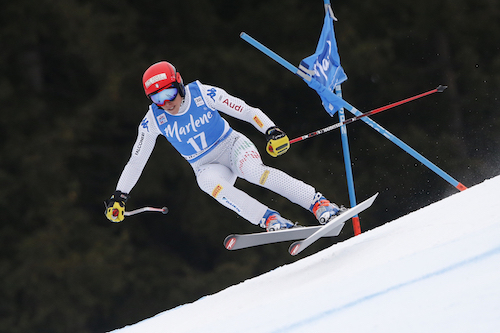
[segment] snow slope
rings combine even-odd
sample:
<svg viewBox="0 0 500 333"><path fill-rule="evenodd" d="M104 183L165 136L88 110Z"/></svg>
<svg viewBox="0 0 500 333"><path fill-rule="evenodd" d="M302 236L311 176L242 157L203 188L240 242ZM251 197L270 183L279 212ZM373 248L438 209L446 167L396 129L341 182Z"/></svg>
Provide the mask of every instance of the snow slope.
<svg viewBox="0 0 500 333"><path fill-rule="evenodd" d="M371 332L500 332L500 175L403 217L305 258L191 303L161 313L154 317L115 331L113 333L200 332Z"/></svg>

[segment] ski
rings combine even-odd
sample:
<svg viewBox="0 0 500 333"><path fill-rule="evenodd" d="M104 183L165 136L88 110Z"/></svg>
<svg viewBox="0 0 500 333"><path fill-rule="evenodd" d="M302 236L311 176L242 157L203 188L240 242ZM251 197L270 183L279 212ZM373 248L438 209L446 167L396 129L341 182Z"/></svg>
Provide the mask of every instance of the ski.
<svg viewBox="0 0 500 333"><path fill-rule="evenodd" d="M306 227L298 226L293 228L269 232L265 232L246 234L231 234L225 238L224 243L225 248L229 250L234 250L252 247L262 245L301 239L305 239L316 232L324 226L314 226ZM337 236L340 232L343 226L339 224L338 228L334 228L321 237L330 237Z"/></svg>
<svg viewBox="0 0 500 333"><path fill-rule="evenodd" d="M265 232L245 234L232 234L226 237L223 244L227 250L234 250L287 241L300 240L308 239L310 236L317 235L317 237L314 241L322 237L333 237L339 235L346 221L370 206L373 202L378 194L378 193L362 203L346 211L333 219L325 225L305 227L300 226L289 229L281 230L270 232ZM328 225L328 229L324 230ZM322 233L318 235L319 231Z"/></svg>
<svg viewBox="0 0 500 333"><path fill-rule="evenodd" d="M340 215L336 217L305 239L300 241L297 241L290 245L289 249L289 253L294 256L298 254L306 248L322 237L330 232L333 229L337 230L338 226L343 226L346 221L356 215L363 211L371 206L378 195L377 192L376 194L359 204L349 209Z"/></svg>

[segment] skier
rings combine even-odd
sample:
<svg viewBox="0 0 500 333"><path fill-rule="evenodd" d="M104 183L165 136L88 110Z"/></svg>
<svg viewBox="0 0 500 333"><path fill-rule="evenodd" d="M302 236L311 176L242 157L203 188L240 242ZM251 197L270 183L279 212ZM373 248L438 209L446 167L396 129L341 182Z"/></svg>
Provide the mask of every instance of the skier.
<svg viewBox="0 0 500 333"><path fill-rule="evenodd" d="M106 207L105 215L111 222L120 222L124 219L125 205L130 192L137 182L153 150L158 135L163 135L190 164L194 171L199 187L221 204L237 213L250 222L271 231L294 227L294 223L284 218L276 211L266 206L242 191L234 187L235 181L239 177L273 191L312 212L322 225L340 212L339 207L329 201L311 186L263 163L256 147L247 137L231 128L226 120L220 116L220 112L251 123L256 129L265 134L267 143L266 150L273 157L283 154L289 149L289 138L260 109L250 106L240 99L230 95L224 89L203 84L197 80L186 85L173 65L165 61L161 61L150 66L143 75L143 87L147 96L153 102L139 126L137 139L133 147L131 156L120 176L115 192L105 203Z"/></svg>

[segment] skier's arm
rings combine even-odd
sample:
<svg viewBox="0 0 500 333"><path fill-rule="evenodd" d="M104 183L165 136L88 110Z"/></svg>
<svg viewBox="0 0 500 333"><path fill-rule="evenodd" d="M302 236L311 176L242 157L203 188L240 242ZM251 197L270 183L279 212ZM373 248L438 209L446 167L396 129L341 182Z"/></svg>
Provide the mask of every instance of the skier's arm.
<svg viewBox="0 0 500 333"><path fill-rule="evenodd" d="M258 108L250 106L240 99L229 94L223 89L217 87L201 84L201 88L207 104L211 107L226 114L236 118L250 123L264 135L268 129L275 126L274 122L263 112Z"/></svg>
<svg viewBox="0 0 500 333"><path fill-rule="evenodd" d="M130 192L137 182L154 148L158 134L157 128L151 121L152 114L149 112L139 126L137 139L133 147L131 155L129 160L122 172L115 191L111 197L105 201L106 210L105 214L108 219L113 222L120 222L124 220L125 204Z"/></svg>
<svg viewBox="0 0 500 333"><path fill-rule="evenodd" d="M267 142L266 150L271 156L276 157L285 153L290 147L289 139L283 131L277 127L271 119L259 109L248 105L242 100L229 94L223 89L207 85L200 84L200 87L203 92L207 104L213 108L238 119L246 121L250 123L261 132L265 134Z"/></svg>
<svg viewBox="0 0 500 333"><path fill-rule="evenodd" d="M132 149L131 155L129 160L125 166L122 172L117 185L116 190L128 194L136 184L154 148L158 134L151 129L151 122L149 122L148 126L145 126L143 121L139 127L136 141Z"/></svg>

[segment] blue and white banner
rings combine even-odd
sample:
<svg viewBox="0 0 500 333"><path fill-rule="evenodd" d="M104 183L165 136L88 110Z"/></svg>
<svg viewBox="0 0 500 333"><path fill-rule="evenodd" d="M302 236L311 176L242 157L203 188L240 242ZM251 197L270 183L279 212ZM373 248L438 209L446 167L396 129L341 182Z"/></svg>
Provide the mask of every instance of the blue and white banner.
<svg viewBox="0 0 500 333"><path fill-rule="evenodd" d="M306 81L310 87L316 90L320 96L324 107L331 116L337 111L344 106L344 101L333 94L335 87L345 81L347 77L340 63L340 59L336 42L332 16L327 12L325 16L323 28L320 37L315 53L301 61L299 68L312 77L312 80Z"/></svg>

